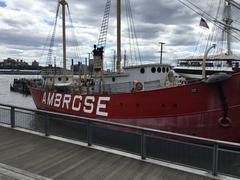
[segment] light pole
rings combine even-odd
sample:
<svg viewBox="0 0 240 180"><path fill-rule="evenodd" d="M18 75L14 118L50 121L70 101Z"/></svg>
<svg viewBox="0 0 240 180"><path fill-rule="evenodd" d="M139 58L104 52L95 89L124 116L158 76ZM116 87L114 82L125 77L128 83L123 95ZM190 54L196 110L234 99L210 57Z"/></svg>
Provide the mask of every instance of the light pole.
<svg viewBox="0 0 240 180"><path fill-rule="evenodd" d="M163 49L163 45L166 43L160 42L159 43L161 47L160 54L160 64L162 64L162 57Z"/></svg>

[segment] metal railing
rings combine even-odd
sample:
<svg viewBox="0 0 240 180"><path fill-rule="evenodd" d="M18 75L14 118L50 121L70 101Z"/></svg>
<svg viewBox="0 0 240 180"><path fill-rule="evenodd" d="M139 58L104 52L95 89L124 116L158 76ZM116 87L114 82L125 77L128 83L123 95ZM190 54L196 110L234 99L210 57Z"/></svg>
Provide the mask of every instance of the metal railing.
<svg viewBox="0 0 240 180"><path fill-rule="evenodd" d="M39 110L35 110L7 105L0 104L0 123L8 124L13 128L18 127L40 132L45 134L46 136L53 135L84 142L89 146L98 145L138 155L143 159L149 158L168 162L203 170L208 172L215 176L219 174L234 177L240 177L240 144L220 141L197 137L168 132L122 124L100 120L63 114Z"/></svg>

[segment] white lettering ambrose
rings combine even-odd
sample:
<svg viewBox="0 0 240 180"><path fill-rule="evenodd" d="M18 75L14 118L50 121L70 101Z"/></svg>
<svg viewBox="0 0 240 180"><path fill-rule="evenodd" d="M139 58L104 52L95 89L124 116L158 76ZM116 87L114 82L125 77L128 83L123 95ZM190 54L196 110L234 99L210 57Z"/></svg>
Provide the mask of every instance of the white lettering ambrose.
<svg viewBox="0 0 240 180"><path fill-rule="evenodd" d="M88 96L76 95L64 94L58 93L44 92L41 103L45 105L57 108L59 108L60 111L65 112L79 112L79 116L80 115L84 116L84 114L95 114L93 115L108 117L108 105L110 101L110 97L106 97Z"/></svg>

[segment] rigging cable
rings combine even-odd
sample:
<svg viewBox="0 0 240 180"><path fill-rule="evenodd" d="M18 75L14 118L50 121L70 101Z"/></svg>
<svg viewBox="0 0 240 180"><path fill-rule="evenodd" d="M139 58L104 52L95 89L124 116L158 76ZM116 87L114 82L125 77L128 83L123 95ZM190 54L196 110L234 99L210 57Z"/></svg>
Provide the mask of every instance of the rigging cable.
<svg viewBox="0 0 240 180"><path fill-rule="evenodd" d="M213 43L211 42L217 41L217 35L216 30L217 32L217 28L215 25L212 31L212 33L210 33L208 39L207 44L205 48L205 52L207 50L207 46L208 47ZM219 0L218 6L216 7L218 7L217 10L215 17L216 20L219 15L220 11L220 7L222 3L222 0ZM214 51L215 53L217 50L217 48L215 48ZM212 3L212 8L209 9L213 9L213 5Z"/></svg>
<svg viewBox="0 0 240 180"><path fill-rule="evenodd" d="M139 44L138 42L137 35L135 27L135 24L132 11L131 5L129 0L125 0L126 6L126 11L128 22L129 29L130 31L129 30L130 35L133 45L135 60L139 59L140 63L141 64L142 64L142 60L139 48ZM130 42L130 48L131 46L131 40Z"/></svg>
<svg viewBox="0 0 240 180"><path fill-rule="evenodd" d="M45 42L43 47L42 50L40 57L40 61L41 61L46 58L43 57L45 56L45 52L47 51L47 48L49 48L48 42L49 42L50 37L52 33L52 31L49 31L48 35L44 42ZM48 62L47 63L45 59L45 62L46 66Z"/></svg>
<svg viewBox="0 0 240 180"><path fill-rule="evenodd" d="M206 33L206 29L205 27L201 27L201 32L198 34L201 34L197 37L199 37L195 46L195 51L194 49L195 54L192 56L197 56L200 52L201 54L202 48L200 41L204 39L205 41L206 37L206 35L205 31ZM213 3L209 4L211 3L209 3L208 7L211 7L208 9L212 9ZM207 43L209 40L209 36L212 34L209 34L207 38ZM209 45L205 46L208 47L208 46Z"/></svg>
<svg viewBox="0 0 240 180"><path fill-rule="evenodd" d="M51 33L52 34L53 34L52 31L53 30L54 32L54 28L50 30L44 44L40 57L40 60L41 62L43 57L44 59L44 55L47 50L48 47L48 53L49 51L49 47L48 43L50 39L50 35L52 39ZM56 14L58 14L57 10L58 12L59 7L59 3L58 2L57 6L56 10L57 9L55 16L57 17L58 15ZM48 61L44 60L45 61L45 65L51 64L51 60L46 60ZM47 58L45 59L48 59L48 55ZM54 24L55 26L55 23Z"/></svg>
<svg viewBox="0 0 240 180"><path fill-rule="evenodd" d="M133 59L132 43L131 40L132 40L131 33L130 25L130 21L128 17L129 17L128 14L129 14L127 6L125 6L126 8L126 13L127 21L128 35L129 46L130 56L131 62ZM126 1L127 0L125 0L125 4L127 4Z"/></svg>
<svg viewBox="0 0 240 180"><path fill-rule="evenodd" d="M220 25L218 25L220 24L214 21L217 20L210 15L195 5L187 0L186 1L188 2L193 6L195 7L205 14L205 16L203 16L205 18L209 21L211 22L220 29L225 30L223 29L225 28ZM193 11L199 15L201 16L203 15L200 13L192 7L186 3L181 0L178 0L179 2ZM240 39L236 36L232 34L230 34L232 37L239 41L240 41ZM235 32L235 31L233 32L237 34L239 34Z"/></svg>
<svg viewBox="0 0 240 180"><path fill-rule="evenodd" d="M111 7L111 0L107 0L105 7L104 14L102 21L102 23L100 33L99 35L97 47L101 48L101 47L105 48L107 37L108 30L109 18Z"/></svg>
<svg viewBox="0 0 240 180"><path fill-rule="evenodd" d="M78 61L81 61L81 57L80 52L79 45L75 32L73 23L71 14L70 9L68 3L67 6L68 11L67 11L69 16L69 20L71 27L71 32L73 44L74 49L75 47L74 52L76 57Z"/></svg>
<svg viewBox="0 0 240 180"><path fill-rule="evenodd" d="M58 3L56 14L55 19L53 31L50 42L50 44L47 57L47 63L50 65L52 62L51 63L52 59L53 48L55 40L56 29L58 18L60 3Z"/></svg>

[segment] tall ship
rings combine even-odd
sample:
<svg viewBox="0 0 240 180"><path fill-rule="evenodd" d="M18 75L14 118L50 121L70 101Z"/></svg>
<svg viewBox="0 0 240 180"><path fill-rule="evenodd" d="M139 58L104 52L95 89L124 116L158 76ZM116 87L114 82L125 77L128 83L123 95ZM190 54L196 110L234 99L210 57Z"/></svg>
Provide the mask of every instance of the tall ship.
<svg viewBox="0 0 240 180"><path fill-rule="evenodd" d="M69 114L84 117L96 118L108 121L161 130L227 141L240 142L240 123L239 119L240 115L240 99L237 98L240 90L240 73L227 74L225 73L214 74L208 78L204 77L203 80L195 83L182 83L183 79L176 77L168 64L147 64L135 66L128 66L121 68L121 0L116 0L117 8L117 51L116 72L110 72L104 71L103 66L105 36L100 36L98 45L95 45L92 53L94 58L92 66L94 73L90 76L85 75L76 80L66 69L66 45L65 22L65 7L69 4L64 0L60 0L58 8L62 7L63 16L62 20L63 28L63 72L59 74L56 70L51 74L43 74L43 85L38 87L30 87L32 96L37 108L39 109ZM102 35L106 34L105 24L108 23L110 0L108 0L105 10L103 21L104 26L101 29Z"/></svg>
<svg viewBox="0 0 240 180"><path fill-rule="evenodd" d="M221 17L219 11L217 12L216 16L212 16L207 13L204 14L208 20L215 25L210 29L206 21L202 18L200 22L200 26L202 26L202 34L199 35L199 39L200 43L196 45L195 50L196 51L202 47L207 48L208 44L213 42L217 44L216 50L210 55L206 59L206 75L209 76L215 73L223 72L228 74L232 74L240 71L240 65L239 67L240 59L240 54L234 53L232 46L236 40L239 41L239 39L237 36L240 30L235 27L238 23L237 18L233 19L233 14L237 14L235 12L240 9L240 4L235 1L229 1L227 0L223 3L219 3L218 9L224 9ZM204 58L203 53L199 55L196 55L197 52L193 52L194 55L184 58L178 59L178 65L173 68L176 73L190 80L197 80L202 79L202 63ZM203 44L200 42L204 42L203 37L204 32L208 32L207 43ZM205 11L199 9L203 12Z"/></svg>

